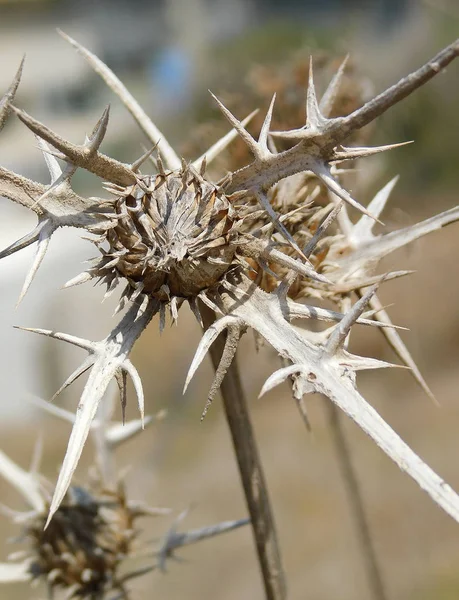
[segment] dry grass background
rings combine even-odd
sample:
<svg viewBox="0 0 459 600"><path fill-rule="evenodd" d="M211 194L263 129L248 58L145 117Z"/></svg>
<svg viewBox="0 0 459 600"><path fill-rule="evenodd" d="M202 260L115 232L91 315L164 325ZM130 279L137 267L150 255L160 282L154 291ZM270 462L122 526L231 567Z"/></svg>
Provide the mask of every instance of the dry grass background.
<svg viewBox="0 0 459 600"><path fill-rule="evenodd" d="M278 364L273 352L265 347L257 355L250 331L245 337L239 359L274 506L292 600L355 600L369 597L325 417L324 400L316 395L307 398L313 432L307 433L285 385L261 400L256 399L263 382ZM166 329L161 338L154 323L136 345L132 358L143 378L149 413L166 407L170 415L127 446L120 458L120 467L131 466L125 477L133 498L180 511L191 504L187 528L245 515L244 501L224 417L217 401L202 425L199 420L211 376L210 364L204 366L186 396L182 397L183 382L200 334L198 326L184 309L177 328ZM439 409L430 403L405 370L360 375L362 393L406 441L455 488L459 489L458 449L459 411L459 326L458 227L453 225L392 256L385 266L417 270L417 274L385 285L380 295L384 303L396 302L390 312L395 322L411 328L403 336L441 405ZM459 528L449 519L350 422L345 423L390 599L405 600L454 600L459 597ZM134 598L207 599L262 598L262 589L249 528L180 551L186 563L170 565L168 575L155 573L133 583ZM0 427L1 447L20 464L27 465L39 429L45 433L43 472L54 481L70 429L49 416L44 417L32 411L32 417ZM457 204L457 193L415 193L395 192L385 219L386 223L400 223L400 207L407 222L413 223ZM67 372L53 341L42 344L39 360L50 377L43 387L51 388L61 382ZM352 342L359 352L392 361L393 357L378 332L359 331ZM96 306L89 322L72 332L96 338L109 329L102 319L107 309ZM0 588L0 599L45 598L44 591L17 586ZM146 539L165 533L171 520L159 516L154 522L145 521ZM63 304L78 301L78 296L67 295L65 300L57 300L53 317L63 328L68 311ZM17 495L1 482L0 501L10 506L18 506ZM18 532L0 517L0 540L5 540ZM77 475L83 481L92 455L88 449ZM66 405L75 407L78 389L67 394ZM3 555L17 548L4 545ZM4 399L13 406L22 399ZM128 413L134 416L135 408L132 401ZM450 86L458 87L456 74ZM419 31L419 23L407 31ZM49 325L35 320L31 325ZM14 307L1 305L4 312ZM33 314L33 299L28 307Z"/></svg>

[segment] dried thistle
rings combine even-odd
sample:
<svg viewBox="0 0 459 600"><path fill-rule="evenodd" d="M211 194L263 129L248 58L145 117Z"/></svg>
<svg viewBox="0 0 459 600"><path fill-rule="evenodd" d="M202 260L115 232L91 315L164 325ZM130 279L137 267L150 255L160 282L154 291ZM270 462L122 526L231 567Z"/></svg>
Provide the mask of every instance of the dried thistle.
<svg viewBox="0 0 459 600"><path fill-rule="evenodd" d="M304 117L304 91L308 84L311 62L305 58L305 52L301 51L280 64L258 64L252 67L241 83L239 73L236 81L225 81L220 83L219 96L232 111L241 114L249 113L255 106L264 105L267 99L276 94L276 110L272 117L271 127L275 130L283 131L296 127ZM339 86L329 87L328 94L321 102L323 109L329 111L328 117L344 116L360 107L369 97L370 85L359 73L348 56L341 61L324 53L314 56L314 70L319 76L319 83L325 80L328 73L338 71ZM211 169L213 175L217 170L235 171L247 165L252 159L250 150L240 137L213 161ZM205 122L194 129L189 140L184 141L183 150L187 155L202 154L206 149L203 145L203 140L216 133L223 136L225 132L224 125L221 121L216 120L210 123ZM349 141L356 145L367 143L372 126L351 133ZM252 111L247 120L251 131L259 131L263 123L264 115L259 111ZM291 146L287 141L276 140L277 149L286 149Z"/></svg>
<svg viewBox="0 0 459 600"><path fill-rule="evenodd" d="M93 242L102 254L91 269L67 284L72 286L98 277L111 293L121 280L126 283L119 306L130 305L119 325L101 342L93 342L43 329L28 330L70 343L87 350L89 356L61 387L66 387L87 370L92 369L79 404L69 444L50 507L48 524L65 497L93 420L110 380L114 377L120 386L122 406L126 400L126 376L131 375L143 417L143 395L140 377L128 357L134 343L156 313L163 328L167 310L175 322L180 307L186 300L200 322L203 304L218 318L205 332L190 367L185 389L213 342L223 332L227 332L225 348L209 396L210 403L234 357L240 337L247 328L255 329L289 364L269 377L262 389L262 394L289 378L294 380L294 394L298 402L306 392L322 392L351 418L455 520L459 520L459 496L418 457L357 392L355 378L357 370L393 366L376 359L352 355L346 348L351 327L357 323L378 327L427 392L431 393L375 294L381 281L407 274L402 272L374 276L380 258L417 238L459 219L459 207L416 225L392 233L373 236L372 229L384 207L394 181L381 190L367 207L357 202L342 184L339 165L400 146L396 144L377 148L342 146L350 137L437 74L459 54L458 40L416 71L347 116L331 117L334 99L344 73L341 68L319 102L316 96L311 65L306 106L306 124L291 130L271 131L274 96L256 140L216 97L217 105L234 129L199 158L189 164L180 159L115 75L95 56L65 35L122 100L154 147L130 165L118 162L99 151L110 118L108 108L82 146L68 142L10 102L19 81L19 73L2 103L1 124L11 110L39 138L51 175L51 185L45 186L0 168L0 193L36 212L39 222L36 229L1 253L2 258L38 241L37 254L20 297L28 290L54 231L61 226L79 227L97 235ZM206 177L206 166L238 135L253 154L253 161L214 183ZM83 168L103 178L112 198L82 198L71 191L70 180L77 168ZM291 323L299 319L316 319L337 323L319 334L297 328ZM298 297L330 299L336 303L337 312L297 302ZM155 175L142 174L139 168L156 151ZM354 225L347 213L348 204L362 214ZM318 199L317 183L326 188L328 194ZM62 172L56 159L65 161L66 167ZM361 298L351 306L353 294ZM278 150L279 141L288 148Z"/></svg>
<svg viewBox="0 0 459 600"><path fill-rule="evenodd" d="M8 561L0 564L0 583L27 582L34 584L44 583L47 588L49 598L53 598L56 591L63 591L65 598L112 599L129 599L128 581L159 569L165 572L167 560L175 558L174 552L179 548L232 530L247 524L248 519L224 522L200 529L179 533L177 527L187 514L188 510L182 512L156 544L144 538L147 529L141 519L171 514L170 509L149 507L129 500L123 481L112 484L112 473L115 461L114 450L141 431L140 421L134 420L121 427L121 423L110 423L100 414L91 427L95 442L96 476L83 486L70 486L48 527L44 528L48 515L51 485L39 472L41 444L37 445L31 470L25 471L0 450L0 475L16 488L29 506L29 511L19 512L1 505L3 513L21 527L23 533L15 540L25 544L25 549L11 554ZM74 414L39 400L34 400L42 408L67 421L74 422ZM153 417L148 417L148 424L154 421Z"/></svg>

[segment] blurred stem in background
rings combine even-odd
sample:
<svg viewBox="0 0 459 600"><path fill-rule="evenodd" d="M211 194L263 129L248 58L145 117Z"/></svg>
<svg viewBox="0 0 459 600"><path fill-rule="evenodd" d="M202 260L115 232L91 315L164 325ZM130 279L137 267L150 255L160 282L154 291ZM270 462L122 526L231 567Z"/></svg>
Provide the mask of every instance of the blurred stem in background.
<svg viewBox="0 0 459 600"><path fill-rule="evenodd" d="M356 471L352 463L350 450L343 426L341 414L335 404L326 400L328 421L332 436L337 461L342 478L360 551L360 556L373 600L388 600L383 577L376 553L361 491Z"/></svg>

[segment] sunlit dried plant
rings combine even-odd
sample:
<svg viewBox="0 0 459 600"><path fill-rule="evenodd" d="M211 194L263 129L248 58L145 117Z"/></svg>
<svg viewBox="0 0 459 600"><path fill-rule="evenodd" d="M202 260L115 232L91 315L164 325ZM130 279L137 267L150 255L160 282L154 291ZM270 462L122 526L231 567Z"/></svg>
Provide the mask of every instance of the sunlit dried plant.
<svg viewBox="0 0 459 600"><path fill-rule="evenodd" d="M1 506L2 512L22 528L22 534L14 541L23 543L24 549L11 554L7 563L0 563L0 583L29 582L33 584L45 583L49 598L53 598L55 591L63 591L65 598L101 599L126 599L130 597L128 583L157 569L165 571L167 560L176 558L175 551L179 548L232 530L247 524L249 519L223 522L200 529L183 532L176 531L189 510L182 511L165 534L156 543L145 536L151 534L151 528L139 523L140 519L171 514L170 509L149 507L130 500L122 480L116 478L115 450L142 431L142 421L134 420L124 424L108 421L106 411L99 411L97 418L92 422L91 429L95 444L95 462L92 479L83 486L71 485L48 527L44 528L49 507L51 484L38 472L43 441L39 438L30 470L25 471L0 450L0 476L7 480L22 496L30 508L26 513ZM35 398L34 403L65 421L74 422L74 414L52 405ZM144 420L148 425L162 416L159 412L155 418L149 416Z"/></svg>
<svg viewBox="0 0 459 600"><path fill-rule="evenodd" d="M82 146L68 142L11 103L19 83L20 71L1 104L0 126L12 112L37 136L51 175L51 185L40 184L0 168L0 193L38 214L37 228L2 252L3 258L37 241L37 253L19 298L27 292L55 230L66 225L92 232L100 256L89 270L67 283L67 287L98 278L111 294L122 281L125 286L118 309L130 306L118 325L103 341L95 342L43 329L27 330L73 344L88 352L88 357L69 377L59 392L88 370L90 374L81 397L66 454L50 506L47 525L63 502L98 408L111 379L116 378L125 407L127 374L132 378L143 419L144 401L140 377L128 357L135 341L157 313L163 329L167 311L175 322L180 306L186 301L205 329L186 379L185 389L213 343L223 334L225 340L205 411L219 389L234 358L242 334L250 327L278 352L286 365L268 378L261 394L290 378L295 398L301 406L304 393L321 392L353 419L401 469L407 472L449 515L459 522L459 497L400 438L356 390L356 371L393 366L377 359L352 355L347 349L349 333L355 323L378 327L427 393L431 393L377 297L377 288L383 281L404 275L406 271L375 275L376 266L384 256L422 236L459 219L459 207L398 231L374 235L373 226L378 222L396 180L389 182L366 207L355 200L342 184L343 164L403 145L376 147L350 147L342 145L361 129L440 72L459 54L458 40L413 73L346 116L333 116L334 102L345 72L344 62L319 102L310 65L305 124L294 129L272 130L271 123L275 102L273 97L256 140L246 129L251 116L240 122L217 98L213 97L233 129L198 159L189 163L181 160L116 76L97 57L64 35L109 85L131 113L153 147L132 164L121 163L99 152L109 120L108 108ZM253 156L249 163L215 182L206 177L206 167L239 135ZM70 181L77 168L84 168L103 179L110 198L83 198L71 190ZM302 318L335 323L320 333L294 326ZM298 299L331 300L337 312L302 303ZM150 158L155 168L154 176L140 172L141 167ZM348 205L362 213L355 224L348 215ZM67 165L61 171L58 159Z"/></svg>

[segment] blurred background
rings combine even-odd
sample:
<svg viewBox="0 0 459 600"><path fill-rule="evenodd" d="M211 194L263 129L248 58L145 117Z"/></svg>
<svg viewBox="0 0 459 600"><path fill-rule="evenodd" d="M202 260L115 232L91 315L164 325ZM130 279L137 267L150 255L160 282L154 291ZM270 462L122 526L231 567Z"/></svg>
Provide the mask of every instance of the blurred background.
<svg viewBox="0 0 459 600"><path fill-rule="evenodd" d="M141 154L144 139L127 112L80 56L56 33L57 26L94 52L119 75L175 148L188 159L198 156L226 130L207 92L208 87L222 96L241 118L257 107L266 110L273 86L290 72L298 92L298 66L312 54L323 68L318 75L319 93L343 57L349 52L360 97L367 98L390 85L459 36L459 7L454 0L282 0L97 0L0 0L0 95L9 85L24 52L27 57L16 103L72 142L82 142L110 101L112 110L103 152L130 163ZM370 599L321 397L307 397L313 432L307 432L285 385L257 401L263 381L279 365L275 354L265 347L257 354L252 334L245 335L239 360L275 511L291 599ZM212 375L209 363L202 367L186 396L181 396L185 376L201 333L187 309L181 310L178 327L167 328L160 338L155 321L138 342L132 356L145 384L148 413L167 408L168 416L129 445L119 458L132 498L179 510L191 505L187 528L245 516L246 510L222 408L217 400L202 425L200 417ZM85 268L83 261L95 255L95 249L75 231L58 231L37 277L23 303L14 308L34 250L30 248L0 262L1 340L0 447L24 467L28 464L38 434L44 432L44 473L54 482L71 428L35 409L30 397L49 398L83 357L79 350L11 328L14 324L58 330L95 340L104 338L119 319L111 317L117 299L100 304L104 290L88 286L59 291L63 284ZM393 255L381 268L416 269L416 275L384 285L381 296L395 322L411 329L402 335L442 407L434 407L405 370L360 375L359 389L393 427L445 480L459 490L458 450L459 406L458 228L453 225ZM459 529L409 478L405 476L347 419L345 425L390 600L451 600L459 598ZM444 73L386 115L368 132L371 145L415 139L415 144L361 164L353 185L354 194L364 205L378 188L398 173L402 175L383 219L389 229L413 223L457 205L459 188L457 103L459 96L459 64L454 63ZM133 583L136 598L205 599L263 598L261 583L249 528L182 550L183 564L171 564L167 575L153 574ZM12 117L0 137L0 165L47 184L44 162L31 133ZM1 198L0 243L2 249L34 227L35 216ZM379 332L357 331L354 340L355 351L387 360L395 360ZM0 598L45 598L44 590L13 586L0 588ZM80 172L74 179L75 190L86 195L100 195L99 182ZM18 531L0 516L1 558L18 547L5 544ZM74 411L82 385L75 383L58 402ZM15 507L22 506L19 497L1 482L0 502ZM146 538L166 532L169 519L147 524ZM77 475L82 482L93 455L88 445ZM136 418L133 395L127 415Z"/></svg>

